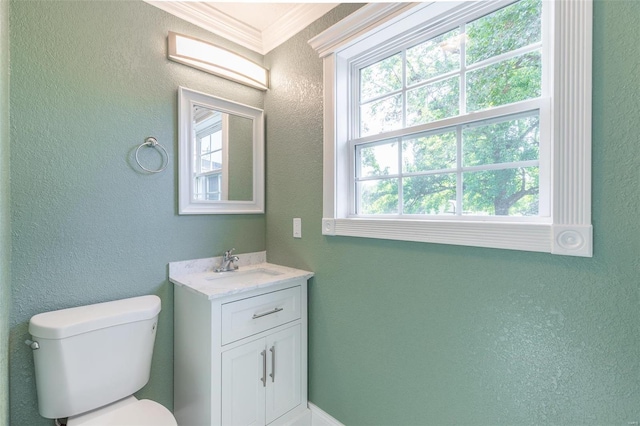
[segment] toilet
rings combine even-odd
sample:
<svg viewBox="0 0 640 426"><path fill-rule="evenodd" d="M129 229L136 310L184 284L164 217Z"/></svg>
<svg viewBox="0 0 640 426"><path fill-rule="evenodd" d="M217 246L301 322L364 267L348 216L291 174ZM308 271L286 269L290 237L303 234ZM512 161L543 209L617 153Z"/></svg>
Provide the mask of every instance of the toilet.
<svg viewBox="0 0 640 426"><path fill-rule="evenodd" d="M33 316L28 327L33 340L27 342L33 350L39 413L46 418L56 419L56 425L79 426L177 426L177 422L169 410L160 404L146 399L139 400L132 395L145 386L149 379L153 349L161 303L157 296L138 297L43 313Z"/></svg>

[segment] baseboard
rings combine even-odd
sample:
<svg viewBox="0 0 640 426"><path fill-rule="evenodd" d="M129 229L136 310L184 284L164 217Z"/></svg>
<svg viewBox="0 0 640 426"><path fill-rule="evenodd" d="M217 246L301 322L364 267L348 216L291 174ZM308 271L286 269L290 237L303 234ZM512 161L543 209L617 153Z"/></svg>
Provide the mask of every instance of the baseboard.
<svg viewBox="0 0 640 426"><path fill-rule="evenodd" d="M269 425L278 426L312 426L312 414L309 408L303 405L302 405L297 408L279 418Z"/></svg>
<svg viewBox="0 0 640 426"><path fill-rule="evenodd" d="M344 426L344 425L321 409L312 403L308 402L308 406L311 412L311 426Z"/></svg>
<svg viewBox="0 0 640 426"><path fill-rule="evenodd" d="M280 426L345 426L317 406L309 402L307 407L300 407L286 414L270 424Z"/></svg>

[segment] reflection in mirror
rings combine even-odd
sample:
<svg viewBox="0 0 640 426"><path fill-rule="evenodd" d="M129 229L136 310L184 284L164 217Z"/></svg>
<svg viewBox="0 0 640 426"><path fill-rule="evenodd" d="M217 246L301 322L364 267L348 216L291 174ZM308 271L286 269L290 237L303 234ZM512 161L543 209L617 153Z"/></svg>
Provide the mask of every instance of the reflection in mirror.
<svg viewBox="0 0 640 426"><path fill-rule="evenodd" d="M193 196L195 201L210 200L216 201L228 199L228 170L226 158L228 154L228 134L226 127L223 133L223 114L218 111L212 110L202 106L193 105L194 147L193 146L194 157L194 192ZM228 122L228 115L224 114L225 122Z"/></svg>
<svg viewBox="0 0 640 426"><path fill-rule="evenodd" d="M246 118L217 111L202 105L194 104L192 113L194 133L193 141L194 163L193 167L194 185L194 200L198 201L209 200L215 201L226 200L237 200L250 201L252 197L253 164L252 141L252 120Z"/></svg>
<svg viewBox="0 0 640 426"><path fill-rule="evenodd" d="M233 213L263 213L264 198L263 163L263 115L261 110L180 87L180 214Z"/></svg>

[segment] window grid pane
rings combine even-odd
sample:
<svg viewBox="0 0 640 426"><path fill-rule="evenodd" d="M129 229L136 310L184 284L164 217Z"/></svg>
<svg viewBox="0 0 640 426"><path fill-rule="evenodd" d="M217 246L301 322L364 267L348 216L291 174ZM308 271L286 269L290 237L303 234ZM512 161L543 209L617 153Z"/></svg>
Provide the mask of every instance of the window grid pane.
<svg viewBox="0 0 640 426"><path fill-rule="evenodd" d="M363 136L378 134L388 131L399 129L403 127L403 98L402 94L392 96L361 105L360 112L360 123L361 121L360 134Z"/></svg>
<svg viewBox="0 0 640 426"><path fill-rule="evenodd" d="M466 111L470 112L494 107L534 98L541 96L541 87L542 71L541 54L539 50L486 66L466 73L466 88L467 94Z"/></svg>
<svg viewBox="0 0 640 426"><path fill-rule="evenodd" d="M463 129L463 163L465 167L504 163L521 162L539 159L540 131L540 122L538 114L512 119L507 119L491 123L483 123L479 125L467 126Z"/></svg>
<svg viewBox="0 0 640 426"><path fill-rule="evenodd" d="M360 213L365 215L380 214L399 214L399 203L398 178L392 178L390 179L381 179L361 181L357 183L358 202L358 206Z"/></svg>
<svg viewBox="0 0 640 426"><path fill-rule="evenodd" d="M199 150L199 154L195 153L195 173L196 175L222 169L222 131L220 130L202 137L198 140L200 148Z"/></svg>
<svg viewBox="0 0 640 426"><path fill-rule="evenodd" d="M467 173L463 173L464 190L463 199L463 214L468 215L522 216L537 216L539 212L539 167L520 167Z"/></svg>
<svg viewBox="0 0 640 426"><path fill-rule="evenodd" d="M398 141L387 141L389 142L365 145L361 145L357 147L358 169L356 173L358 178L375 177L394 175L398 174L397 147Z"/></svg>
<svg viewBox="0 0 640 426"><path fill-rule="evenodd" d="M457 168L457 140L455 131L445 131L447 132L425 135L418 135L413 137L409 137L403 140L403 165L402 169L404 174L411 173L451 169Z"/></svg>
<svg viewBox="0 0 640 426"><path fill-rule="evenodd" d="M468 23L466 27L466 64L470 65L504 53L518 49L541 41L541 10L542 4L540 0L521 0L520 2L512 4ZM499 44L494 40L500 40Z"/></svg>
<svg viewBox="0 0 640 426"><path fill-rule="evenodd" d="M448 174L436 174L403 178L403 214L442 215L443 214L448 215L456 214L456 194L457 178L455 173Z"/></svg>
<svg viewBox="0 0 640 426"><path fill-rule="evenodd" d="M194 200L199 201L219 201L221 198L220 186L221 180L221 176L220 172L215 174L202 175L194 177Z"/></svg>
<svg viewBox="0 0 640 426"><path fill-rule="evenodd" d="M360 69L360 98L364 100L369 100L401 89L403 84L402 71L403 64L402 53L398 53L364 68Z"/></svg>
<svg viewBox="0 0 640 426"><path fill-rule="evenodd" d="M459 69L461 57L460 46L461 39L460 32L460 28L454 28L455 29L408 49L406 54L407 86L418 84L427 80L447 73Z"/></svg>
<svg viewBox="0 0 640 426"><path fill-rule="evenodd" d="M406 116L406 126L410 126L427 123L454 116L459 115L459 76L455 77L433 83L408 91L406 95L407 101Z"/></svg>

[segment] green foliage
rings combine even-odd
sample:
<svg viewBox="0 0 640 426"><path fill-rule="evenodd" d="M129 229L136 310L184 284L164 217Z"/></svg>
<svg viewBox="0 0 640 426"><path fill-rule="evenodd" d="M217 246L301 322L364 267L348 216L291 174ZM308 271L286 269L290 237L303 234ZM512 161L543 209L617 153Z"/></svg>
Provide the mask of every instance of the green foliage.
<svg viewBox="0 0 640 426"><path fill-rule="evenodd" d="M401 94L364 104L361 108L361 126L360 130L361 136L366 136L372 134L376 134L401 128L403 115L403 104L402 95Z"/></svg>
<svg viewBox="0 0 640 426"><path fill-rule="evenodd" d="M405 139L403 142L403 172L407 173L411 173L452 169L456 167L456 158L457 154L456 139L456 133L452 131L448 131L436 134L421 135Z"/></svg>
<svg viewBox="0 0 640 426"><path fill-rule="evenodd" d="M515 168L469 173L465 173L463 177L464 186L463 195L463 208L465 213L496 215L538 215L538 167L531 168Z"/></svg>
<svg viewBox="0 0 640 426"><path fill-rule="evenodd" d="M538 97L541 95L541 57L539 52L532 52L467 73L467 111L475 111Z"/></svg>
<svg viewBox="0 0 640 426"><path fill-rule="evenodd" d="M536 50L486 65L479 62L539 42L541 38L541 0L522 0L467 24L463 38L459 27L406 50L406 85L416 87L406 90L406 117L402 94L397 92L402 88L402 54L398 53L361 70L361 96L376 99L361 106L361 136L379 133L408 126L427 123L460 114L460 76L437 77L461 68L460 61L465 60L467 65L479 64L466 73L466 112L481 110L541 96L541 54ZM518 163L539 159L539 119L536 112L524 117L508 117L490 122L461 126L436 133L408 137L391 143L402 143L402 176L397 178L397 171L381 168L379 162L381 151L361 149L361 170L381 179L358 182L359 214L450 214L455 213L458 188L462 188L462 214L493 215L538 215L539 171L535 165ZM500 169L455 172L459 162L464 167L471 167L502 164ZM462 158L458 159L457 134L462 138ZM466 59L462 57L460 44L465 41ZM402 185L402 206L398 206L400 185ZM383 155L393 155L397 158L396 149Z"/></svg>
<svg viewBox="0 0 640 426"><path fill-rule="evenodd" d="M403 179L403 212L406 214L438 214L453 213L455 210L456 188L456 174L433 174L431 175L409 177Z"/></svg>
<svg viewBox="0 0 640 426"><path fill-rule="evenodd" d="M402 88L402 54L396 54L361 70L360 86L361 94L361 99L365 100L397 90Z"/></svg>
<svg viewBox="0 0 640 426"><path fill-rule="evenodd" d="M407 85L411 86L436 76L459 69L460 63L460 29L458 28L408 49L406 54L407 60Z"/></svg>
<svg viewBox="0 0 640 426"><path fill-rule="evenodd" d="M360 193L360 201L361 199L360 210L360 214L398 214L398 179L379 179L381 180L365 181L360 183L358 189Z"/></svg>
<svg viewBox="0 0 640 426"><path fill-rule="evenodd" d="M467 61L468 65L541 41L541 12L542 4L540 0L522 0L469 23L466 27L466 39Z"/></svg>
<svg viewBox="0 0 640 426"><path fill-rule="evenodd" d="M465 166L478 166L482 165L537 160L539 156L539 120L537 116L529 116L521 118L502 121L469 127L463 131L463 162Z"/></svg>
<svg viewBox="0 0 640 426"><path fill-rule="evenodd" d="M427 123L449 117L454 116L459 114L459 77L455 77L429 84L407 92L407 126Z"/></svg>

